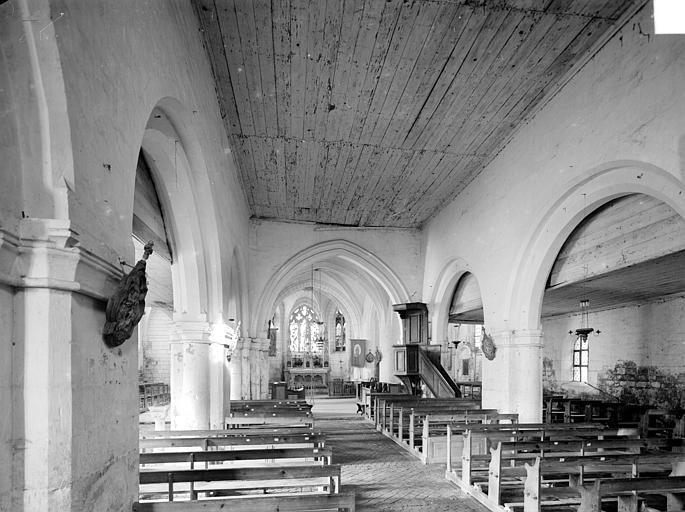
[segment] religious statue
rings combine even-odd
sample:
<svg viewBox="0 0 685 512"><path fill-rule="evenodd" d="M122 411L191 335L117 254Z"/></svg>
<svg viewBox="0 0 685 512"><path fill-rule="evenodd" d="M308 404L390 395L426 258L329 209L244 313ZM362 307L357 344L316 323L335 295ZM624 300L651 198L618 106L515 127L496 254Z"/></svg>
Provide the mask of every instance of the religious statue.
<svg viewBox="0 0 685 512"><path fill-rule="evenodd" d="M152 252L153 242L149 241L144 247L144 253L142 259L138 261L129 274L123 277L116 292L109 298L106 309L106 322L103 329L103 337L106 344L110 347L117 347L131 337L133 330L139 322L145 312L145 298L147 293L146 270L146 261Z"/></svg>

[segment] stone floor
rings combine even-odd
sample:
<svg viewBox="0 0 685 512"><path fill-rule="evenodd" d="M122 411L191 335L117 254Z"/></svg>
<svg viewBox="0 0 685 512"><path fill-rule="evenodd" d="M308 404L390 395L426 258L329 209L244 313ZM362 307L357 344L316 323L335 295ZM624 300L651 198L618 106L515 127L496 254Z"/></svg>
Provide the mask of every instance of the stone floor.
<svg viewBox="0 0 685 512"><path fill-rule="evenodd" d="M333 463L342 465L342 490L356 492L357 512L482 512L488 510L444 479L444 465L424 465L392 441L375 430L372 424L356 413L355 399L333 399L315 398L313 409L316 427L326 434L328 444L333 450Z"/></svg>

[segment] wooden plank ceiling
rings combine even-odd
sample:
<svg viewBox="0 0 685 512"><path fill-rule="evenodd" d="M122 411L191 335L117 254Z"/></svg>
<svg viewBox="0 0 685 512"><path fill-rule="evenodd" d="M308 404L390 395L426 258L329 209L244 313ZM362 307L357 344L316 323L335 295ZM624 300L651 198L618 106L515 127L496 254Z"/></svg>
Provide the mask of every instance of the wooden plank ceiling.
<svg viewBox="0 0 685 512"><path fill-rule="evenodd" d="M220 108L254 217L360 226L418 227L455 196L485 167L524 119L634 2L605 0L194 0L216 79Z"/></svg>

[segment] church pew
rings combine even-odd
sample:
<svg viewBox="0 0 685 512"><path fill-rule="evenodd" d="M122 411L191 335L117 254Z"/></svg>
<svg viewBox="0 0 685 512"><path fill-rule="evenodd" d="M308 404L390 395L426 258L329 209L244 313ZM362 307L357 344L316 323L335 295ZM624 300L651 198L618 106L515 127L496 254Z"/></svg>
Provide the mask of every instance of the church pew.
<svg viewBox="0 0 685 512"><path fill-rule="evenodd" d="M197 448L204 450L225 448L238 449L244 446L281 446L285 445L323 447L325 443L325 436L319 433L310 432L300 433L266 433L262 434L211 436L203 437L199 436L141 439L138 444L141 450Z"/></svg>
<svg viewBox="0 0 685 512"><path fill-rule="evenodd" d="M472 409L447 410L428 407L399 407L397 417L397 426L395 438L400 444L408 442L408 446L412 449L416 449L419 444L415 441L421 440L423 433L425 419L430 417L429 422L430 427L436 426L443 417L447 423L452 417L454 422L480 422L487 421L498 414L495 409L482 409L478 408Z"/></svg>
<svg viewBox="0 0 685 512"><path fill-rule="evenodd" d="M314 419L309 412L299 412L296 414L282 414L260 413L242 412L236 414L232 413L224 419L226 429L245 428L265 428L284 427L301 426L314 428Z"/></svg>
<svg viewBox="0 0 685 512"><path fill-rule="evenodd" d="M231 409L236 408L260 406L288 406L307 407L311 408L311 405L306 400L298 399L291 400L231 400L230 405Z"/></svg>
<svg viewBox="0 0 685 512"><path fill-rule="evenodd" d="M333 510L349 512L355 512L355 493L339 493L337 494L300 494L269 496L261 495L235 497L207 500L176 502L159 502L137 503L133 504L132 512L223 512L227 511L236 512L298 512L304 510L310 512L329 511Z"/></svg>
<svg viewBox="0 0 685 512"><path fill-rule="evenodd" d="M415 407L423 405L437 407L444 406L451 409L473 409L481 407L480 400L476 400L455 398L444 399L426 398L406 395L402 397L395 397L379 396L375 397L376 406L374 419L376 428L382 432L388 431L392 431L393 427L392 422L395 407Z"/></svg>
<svg viewBox="0 0 685 512"><path fill-rule="evenodd" d="M263 435L273 435L286 434L290 435L301 434L312 434L317 432L309 427L292 426L282 427L272 426L268 429L261 425L256 428L235 430L237 429L226 429L222 430L218 429L210 430L164 430L141 432L139 438L142 439L173 438L186 437L191 438L195 437L206 438L213 437Z"/></svg>
<svg viewBox="0 0 685 512"><path fill-rule="evenodd" d="M392 438L402 446L406 446L411 450L421 451L422 441L426 436L425 428L429 429L429 435L445 434L445 425L450 422L473 423L486 422L500 416L495 409L468 408L469 409L424 405L405 407L396 407L397 419L393 424ZM427 428L425 424L426 418L429 418Z"/></svg>
<svg viewBox="0 0 685 512"><path fill-rule="evenodd" d="M568 490L564 487L583 485L587 478L607 478L622 475L634 477L643 474L659 477L666 476L685 461L685 453L668 452L624 453L609 453L595 452L582 455L539 455L532 466L526 462L531 458L518 459L523 465L504 465L502 461L501 446L491 449L492 457L488 472L487 499L490 504L507 506L511 503L521 503L531 487L542 485L542 481L560 483L564 483L557 491L556 499L569 499ZM506 488L506 498L503 498L503 492ZM515 462L510 457L508 463ZM521 479L525 479L525 483L521 485ZM551 498L553 491L546 497Z"/></svg>
<svg viewBox="0 0 685 512"><path fill-rule="evenodd" d="M221 463L226 463L242 461L289 459L319 459L322 464L331 464L332 452L330 448L310 447L283 447L264 448L251 446L240 450L198 451L168 452L162 452L140 453L139 460L140 465L151 465L189 463L189 469L194 469L196 463L208 462Z"/></svg>
<svg viewBox="0 0 685 512"><path fill-rule="evenodd" d="M322 465L331 464L332 452L331 448L307 447L278 447L266 448L250 446L245 446L238 450L166 452L143 453L138 457L141 469L147 466L155 466L149 469L164 471L182 469L196 469L196 464L204 463L204 469L208 468L210 463L224 467L237 466L243 466L247 463L253 466L259 461L263 461L260 465L312 465L312 461L317 461ZM195 484L191 481L189 491L191 495L191 499L195 499Z"/></svg>
<svg viewBox="0 0 685 512"><path fill-rule="evenodd" d="M489 461L489 449L493 443L511 441L516 441L520 442L533 441L581 439L592 439L618 437L637 437L636 429L608 429L599 424L589 423L555 424L536 423L520 424L474 424L465 426L459 423L447 424L446 447L446 477L465 488L471 487L471 480L472 462L477 461L480 454L486 454L485 458ZM462 449L461 462L461 471L459 474L453 464L455 451L454 447L460 445Z"/></svg>
<svg viewBox="0 0 685 512"><path fill-rule="evenodd" d="M258 412L283 411L307 411L311 412L312 406L311 404L303 403L282 404L274 403L253 403L237 404L231 403L230 408L230 412L241 412L245 411Z"/></svg>
<svg viewBox="0 0 685 512"><path fill-rule="evenodd" d="M364 414L367 419L372 421L377 425L376 415L377 401L379 397L396 397L400 398L413 396L415 398L419 397L405 393L394 393L370 391L365 393L363 400L366 400L363 404L364 408Z"/></svg>
<svg viewBox="0 0 685 512"><path fill-rule="evenodd" d="M383 432L394 437L401 427L401 423L405 420L404 415L408 416L407 412L413 410L417 412L444 414L466 410L482 410L479 402L471 402L459 399L458 403L453 399L449 399L445 401L433 399L422 399L431 401L424 401L415 402L411 401L389 401L386 405L386 416L383 424L384 428Z"/></svg>
<svg viewBox="0 0 685 512"><path fill-rule="evenodd" d="M447 451L447 424L452 425L453 433L457 423L465 430L479 424L518 423L518 414L505 414L485 412L481 414L467 414L463 416L456 414L451 415L439 414L429 414L422 418L422 425L420 458L424 464L435 463L446 463ZM462 448L459 444L453 442L451 448L453 456L459 456L462 452Z"/></svg>
<svg viewBox="0 0 685 512"><path fill-rule="evenodd" d="M640 507L640 494L661 495L666 497L667 511L682 511L685 506L685 476L679 475L655 477L609 478L597 478L590 484L560 487L543 487L540 469L541 461L538 457L533 464L525 466L527 472L523 495L523 502L506 504L512 510L522 508L524 512L542 512L543 507L553 510L561 504L570 505L578 505L578 512L601 512L603 502L616 499L619 512L638 512L645 509Z"/></svg>
<svg viewBox="0 0 685 512"><path fill-rule="evenodd" d="M310 487L327 487L329 494L339 493L341 468L339 465L286 465L274 464L261 467L245 467L208 469L160 470L140 470L139 479L141 496L165 494L169 501L174 501L174 493L189 493L191 501L196 498L197 493L222 493L255 490L280 489Z"/></svg>

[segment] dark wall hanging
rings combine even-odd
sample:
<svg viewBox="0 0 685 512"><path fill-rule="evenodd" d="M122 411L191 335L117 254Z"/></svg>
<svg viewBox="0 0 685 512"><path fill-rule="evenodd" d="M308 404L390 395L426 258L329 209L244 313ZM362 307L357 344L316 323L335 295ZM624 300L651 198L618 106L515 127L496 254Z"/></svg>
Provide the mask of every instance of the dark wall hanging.
<svg viewBox="0 0 685 512"><path fill-rule="evenodd" d="M142 259L138 261L129 274L123 277L116 292L109 298L106 309L106 322L103 329L103 337L106 344L110 347L117 347L130 338L134 329L144 314L145 308L145 298L147 293L146 270L146 261L152 252L153 242L148 242L144 247L144 253Z"/></svg>
<svg viewBox="0 0 685 512"><path fill-rule="evenodd" d="M496 352L496 347L492 338L490 335L486 333L484 327L482 330L482 350L485 357L489 360L494 360Z"/></svg>

